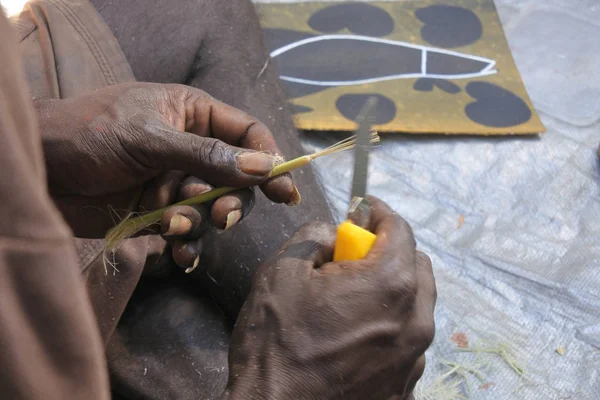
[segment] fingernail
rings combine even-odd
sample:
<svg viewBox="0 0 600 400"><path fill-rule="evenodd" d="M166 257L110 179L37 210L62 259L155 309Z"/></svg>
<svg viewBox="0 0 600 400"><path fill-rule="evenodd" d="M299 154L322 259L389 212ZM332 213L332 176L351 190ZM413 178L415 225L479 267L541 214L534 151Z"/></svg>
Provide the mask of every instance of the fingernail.
<svg viewBox="0 0 600 400"><path fill-rule="evenodd" d="M294 206L298 205L301 201L301 195L298 190L296 186L294 184L294 191L292 195L292 199L287 203L285 203L289 206Z"/></svg>
<svg viewBox="0 0 600 400"><path fill-rule="evenodd" d="M190 273L196 269L199 264L200 259L200 255L199 257L198 255L194 261L193 266L186 269L185 272L186 273Z"/></svg>
<svg viewBox="0 0 600 400"><path fill-rule="evenodd" d="M242 211L240 210L235 210L230 212L227 216L225 230L227 230L240 221L240 220L242 216Z"/></svg>
<svg viewBox="0 0 600 400"><path fill-rule="evenodd" d="M165 236L183 235L189 232L192 227L192 221L188 218L180 214L174 214L171 218L168 229Z"/></svg>
<svg viewBox="0 0 600 400"><path fill-rule="evenodd" d="M247 174L257 176L265 176L269 174L275 166L276 159L268 154L262 153L241 153L237 158L237 164L241 171Z"/></svg>

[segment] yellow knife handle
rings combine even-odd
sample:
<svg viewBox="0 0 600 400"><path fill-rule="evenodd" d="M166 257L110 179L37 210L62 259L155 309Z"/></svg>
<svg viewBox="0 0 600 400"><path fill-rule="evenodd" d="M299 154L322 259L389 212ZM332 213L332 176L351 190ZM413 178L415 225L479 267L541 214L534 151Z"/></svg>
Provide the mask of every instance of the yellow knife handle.
<svg viewBox="0 0 600 400"><path fill-rule="evenodd" d="M338 226L336 242L334 250L334 262L341 261L350 261L363 259L368 254L376 239L376 235L356 225L349 221L345 221Z"/></svg>

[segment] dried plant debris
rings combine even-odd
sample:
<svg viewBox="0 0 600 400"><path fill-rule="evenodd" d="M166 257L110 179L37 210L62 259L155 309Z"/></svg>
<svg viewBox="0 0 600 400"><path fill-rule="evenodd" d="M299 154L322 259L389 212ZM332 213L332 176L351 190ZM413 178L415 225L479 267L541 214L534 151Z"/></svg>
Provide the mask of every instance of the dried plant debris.
<svg viewBox="0 0 600 400"><path fill-rule="evenodd" d="M470 398L473 392L472 381L477 381L479 388L490 383L486 381L485 372L490 366L482 359L478 359L469 363L461 363L456 361L442 360L439 361L439 366L445 370L442 373L431 380L422 380L417 386L415 390L415 400L466 400Z"/></svg>
<svg viewBox="0 0 600 400"><path fill-rule="evenodd" d="M525 369L520 365L508 344L495 342L481 342L474 346L470 345L467 334L463 332L455 332L449 339L456 344L456 352L461 353L468 353L474 355L468 360L456 353L456 360L439 359L434 368L440 371L438 375L431 377L424 376L415 389L415 400L449 400L470 399L475 390L493 390L497 383L492 381L486 375L503 366L498 361L510 368L521 380L526 379Z"/></svg>
<svg viewBox="0 0 600 400"><path fill-rule="evenodd" d="M490 354L495 355L501 358L519 377L524 378L525 376L525 371L523 367L519 364L509 346L505 343L498 343L496 344L491 344L487 346L480 346L461 348L460 347L456 350L463 352L467 352L474 353L478 355L486 354Z"/></svg>

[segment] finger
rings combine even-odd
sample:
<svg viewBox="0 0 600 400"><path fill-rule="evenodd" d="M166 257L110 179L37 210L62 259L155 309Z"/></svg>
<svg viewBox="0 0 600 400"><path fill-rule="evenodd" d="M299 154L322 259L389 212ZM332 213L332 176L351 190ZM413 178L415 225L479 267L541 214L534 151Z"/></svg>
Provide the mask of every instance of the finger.
<svg viewBox="0 0 600 400"><path fill-rule="evenodd" d="M163 278L170 276L174 269L174 263L171 254L171 247L169 243L164 241L161 237L157 235L148 237L147 246L147 255L144 266L143 275L144 276Z"/></svg>
<svg viewBox="0 0 600 400"><path fill-rule="evenodd" d="M200 238L206 230L208 225L209 215L207 206L203 205L197 205L195 206L174 206L170 207L162 214L161 221L161 234L165 240L184 239L188 240Z"/></svg>
<svg viewBox="0 0 600 400"><path fill-rule="evenodd" d="M412 230L408 223L391 209L388 205L375 197L369 196L368 199L370 207L370 229L377 237L369 253L364 260L367 264L375 266L379 265L384 266L388 266L394 269L393 274L397 273L396 269L401 265L410 277L414 277L415 272L416 244Z"/></svg>
<svg viewBox="0 0 600 400"><path fill-rule="evenodd" d="M305 225L298 230L283 246L278 253L275 258L264 264L266 270L266 274L276 280L283 280L306 279L314 274L315 269L332 260L336 231L335 226L324 222L316 221Z"/></svg>
<svg viewBox="0 0 600 400"><path fill-rule="evenodd" d="M146 261L145 271L147 268L150 274L156 276L167 276L170 272L174 270L174 262L172 256L172 249L171 244L167 242L164 247L162 253L158 257L154 265L149 266L149 260Z"/></svg>
<svg viewBox="0 0 600 400"><path fill-rule="evenodd" d="M417 251L416 264L418 287L418 296L422 304L423 310L426 316L433 318L434 311L437 298L437 290L431 260L426 254L420 251Z"/></svg>
<svg viewBox="0 0 600 400"><path fill-rule="evenodd" d="M145 185L142 195L137 206L140 211L143 212L159 209L167 206L171 204L175 201L178 189L185 175L182 171L168 171L153 179ZM160 226L153 224L144 231L160 234Z"/></svg>
<svg viewBox="0 0 600 400"><path fill-rule="evenodd" d="M291 174L285 174L270 179L260 186L261 191L272 201L279 204L284 203L290 206L295 206L301 202L301 195L298 189L294 184L291 178Z"/></svg>
<svg viewBox="0 0 600 400"><path fill-rule="evenodd" d="M162 215L160 225L160 232L164 239L171 242L174 240L191 240L200 238L208 226L209 216L209 204L200 204L192 206L172 206ZM186 200L209 191L214 188L204 181L194 176L189 176L182 180L177 192L176 201Z"/></svg>
<svg viewBox="0 0 600 400"><path fill-rule="evenodd" d="M177 201L186 200L199 195L210 191L214 189L214 187L203 180L197 177L193 176L188 176L182 181L177 194Z"/></svg>
<svg viewBox="0 0 600 400"><path fill-rule="evenodd" d="M172 170L162 174L145 185L144 192L140 200L139 207L142 211L146 211L155 210L172 204L175 200L179 186L182 184L185 174L181 171Z"/></svg>
<svg viewBox="0 0 600 400"><path fill-rule="evenodd" d="M283 154L278 147L276 143L273 135L265 125L259 122L256 122L251 124L244 135L237 142L230 143L245 148L265 152L269 154L277 156L281 161L285 160ZM284 203L291 206L299 204L301 200L300 194L294 183L290 173L287 173L270 179L260 186L264 194L272 201L276 203Z"/></svg>
<svg viewBox="0 0 600 400"><path fill-rule="evenodd" d="M202 251L202 240L195 240L191 241L177 241L172 244L172 253L173 261L180 267L184 269L186 273L189 273L198 267L200 260L200 255Z"/></svg>
<svg viewBox="0 0 600 400"><path fill-rule="evenodd" d="M244 149L230 145L220 140L213 138L202 137L179 131L158 121L144 121L142 136L135 139L134 135L126 135L123 139L123 145L130 155L139 163L146 168L166 170L181 170L190 175L201 176L209 183L216 186L245 187L260 185L266 181L277 162L275 157L268 154Z"/></svg>
<svg viewBox="0 0 600 400"><path fill-rule="evenodd" d="M423 353L417 360L414 365L410 375L410 379L408 381L406 388L404 388L405 393L411 393L408 398L410 399L415 388L417 383L422 376L425 370L426 364L426 357Z"/></svg>
<svg viewBox="0 0 600 400"><path fill-rule="evenodd" d="M222 196L216 200L210 203L210 212L213 225L218 229L225 230L230 228L244 218L250 211L254 204L254 191L250 188L233 192ZM180 190L179 200L188 199L211 190L211 186L202 180L196 177L189 177L184 180Z"/></svg>
<svg viewBox="0 0 600 400"><path fill-rule="evenodd" d="M417 252L416 269L417 280L416 287L416 294L414 300L411 333L406 337L411 343L411 348L419 355L425 352L434 340L435 332L435 326L434 311L437 294L435 286L435 282L432 269L431 262L428 256L419 251Z"/></svg>
<svg viewBox="0 0 600 400"><path fill-rule="evenodd" d="M220 230L225 230L229 229L243 219L250 211L254 204L254 191L251 189L242 189L218 198L213 204L211 210L211 219L214 226Z"/></svg>
<svg viewBox="0 0 600 400"><path fill-rule="evenodd" d="M197 91L195 96L194 109L194 123L189 130L201 136L211 136L231 145L266 153L278 157L283 161L283 154L277 145L273 135L266 125L240 110L208 96L202 91ZM269 199L277 203L284 203L296 206L300 200L299 193L292 180L291 174L287 173L270 180L266 184L262 185L261 189Z"/></svg>

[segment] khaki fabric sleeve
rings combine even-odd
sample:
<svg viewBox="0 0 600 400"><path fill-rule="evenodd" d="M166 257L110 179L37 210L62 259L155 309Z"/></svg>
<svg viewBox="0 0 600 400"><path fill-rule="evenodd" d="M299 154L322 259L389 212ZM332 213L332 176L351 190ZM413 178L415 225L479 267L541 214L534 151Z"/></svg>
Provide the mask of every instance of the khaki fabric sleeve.
<svg viewBox="0 0 600 400"><path fill-rule="evenodd" d="M4 14L0 11L0 255L0 397L8 399L42 399L46 400L85 399L110 399L102 342L81 275L76 266L75 253L68 228L53 205L47 192L42 150L37 124L16 46L16 40Z"/></svg>
<svg viewBox="0 0 600 400"><path fill-rule="evenodd" d="M103 19L88 0L29 0L21 13L9 19L17 38L18 48L23 61L24 73L31 95L40 98L66 99L76 97L110 85L136 81L133 73L120 46ZM119 270L106 273L102 255L104 244L104 239L71 238L75 245L78 267L86 283L86 287L103 341L107 345L142 274L145 263L154 256L161 254L164 249L162 238L141 236L127 240L113 256Z"/></svg>

